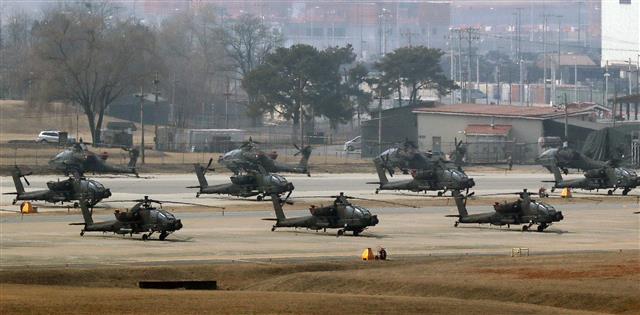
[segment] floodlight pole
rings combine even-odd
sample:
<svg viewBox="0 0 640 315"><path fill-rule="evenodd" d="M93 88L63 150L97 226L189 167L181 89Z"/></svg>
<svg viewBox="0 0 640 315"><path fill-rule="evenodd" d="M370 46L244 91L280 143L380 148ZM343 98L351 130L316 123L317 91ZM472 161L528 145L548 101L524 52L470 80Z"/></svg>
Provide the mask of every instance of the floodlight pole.
<svg viewBox="0 0 640 315"><path fill-rule="evenodd" d="M569 139L568 138L568 109L567 96L565 92L564 94L564 116L565 120L564 125L564 132L565 140L568 144Z"/></svg>
<svg viewBox="0 0 640 315"><path fill-rule="evenodd" d="M140 90L140 94L139 94L135 96L140 98L139 107L140 105L140 113L141 135L141 146L140 150L141 156L141 164L145 164L145 153L144 132L144 108L143 104L145 95L143 92L143 87L141 87Z"/></svg>
<svg viewBox="0 0 640 315"><path fill-rule="evenodd" d="M154 93L153 93L155 97L154 102L154 106L155 110L154 115L154 146L157 151L158 147L158 110L159 112L158 105L158 98L160 93L159 90L159 86L158 88L159 80L158 73L156 70L155 75L155 77L153 81L154 87Z"/></svg>

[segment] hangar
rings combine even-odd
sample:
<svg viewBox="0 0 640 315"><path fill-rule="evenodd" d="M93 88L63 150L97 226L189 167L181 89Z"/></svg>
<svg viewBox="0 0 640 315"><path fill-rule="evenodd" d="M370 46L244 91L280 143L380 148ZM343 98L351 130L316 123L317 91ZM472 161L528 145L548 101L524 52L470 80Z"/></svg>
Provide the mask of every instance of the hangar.
<svg viewBox="0 0 640 315"><path fill-rule="evenodd" d="M489 163L504 162L510 154L516 163L531 163L540 152L539 140L543 137L559 137L564 139L565 109L549 106L526 106L470 104L454 104L445 106L416 108L412 112L416 115L417 127L417 140L420 149L446 153L453 151L455 138L466 142L468 147L467 162L480 163ZM567 112L569 143L580 148L588 132L600 129L605 126L596 121L611 114L609 109L593 103L576 103L568 105Z"/></svg>

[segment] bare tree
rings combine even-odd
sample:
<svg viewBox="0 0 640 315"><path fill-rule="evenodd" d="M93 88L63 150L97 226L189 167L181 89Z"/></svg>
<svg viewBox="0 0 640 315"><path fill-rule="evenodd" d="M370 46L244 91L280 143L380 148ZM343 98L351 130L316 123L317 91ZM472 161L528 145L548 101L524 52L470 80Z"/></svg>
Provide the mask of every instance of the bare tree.
<svg viewBox="0 0 640 315"><path fill-rule="evenodd" d="M233 59L238 73L243 77L257 66L263 64L266 56L278 47L282 46L283 41L280 33L275 30L269 29L260 18L254 16L249 14L244 14L230 24L226 29L225 42L229 57Z"/></svg>
<svg viewBox="0 0 640 315"><path fill-rule="evenodd" d="M59 7L46 12L44 18L34 29L34 58L37 65L40 91L47 100L67 100L82 108L88 120L93 142L100 143L100 131L105 111L111 103L124 94L134 90L138 82L149 75L154 69L146 64L154 59L147 56L153 51L154 41L153 33L145 26L133 20L122 20L117 17L117 8L107 3L96 3L92 2Z"/></svg>
<svg viewBox="0 0 640 315"><path fill-rule="evenodd" d="M31 45L31 28L34 22L32 17L24 13L17 13L9 17L6 25L1 26L0 47L0 98L21 99L26 99L29 88L32 82L32 77L31 64L28 58Z"/></svg>
<svg viewBox="0 0 640 315"><path fill-rule="evenodd" d="M165 75L169 79L164 81L164 89L171 92L171 98L179 105L176 125L185 127L185 122L191 118L202 117L215 94L222 93L225 82L225 73L229 72L229 67L225 62L225 53L223 41L223 33L216 8L210 5L202 6L198 11L186 11L168 18L162 23L159 33L159 39L160 53L164 60L167 69Z"/></svg>

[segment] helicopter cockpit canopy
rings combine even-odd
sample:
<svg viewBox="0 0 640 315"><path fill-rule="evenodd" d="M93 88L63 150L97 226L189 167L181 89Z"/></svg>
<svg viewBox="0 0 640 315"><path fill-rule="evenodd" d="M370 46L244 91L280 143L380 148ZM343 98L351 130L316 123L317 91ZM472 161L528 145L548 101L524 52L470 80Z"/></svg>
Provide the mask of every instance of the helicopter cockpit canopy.
<svg viewBox="0 0 640 315"><path fill-rule="evenodd" d="M363 218L370 217L371 215L370 211L368 209L358 206L351 205L347 205L345 208L345 214L349 217L358 217Z"/></svg>

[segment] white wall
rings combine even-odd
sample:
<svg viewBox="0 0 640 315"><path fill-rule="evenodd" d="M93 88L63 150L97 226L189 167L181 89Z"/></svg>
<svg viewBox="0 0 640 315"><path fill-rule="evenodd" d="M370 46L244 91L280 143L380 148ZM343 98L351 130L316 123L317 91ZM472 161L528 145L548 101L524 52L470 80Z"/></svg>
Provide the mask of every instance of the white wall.
<svg viewBox="0 0 640 315"><path fill-rule="evenodd" d="M611 64L623 64L631 58L633 64L636 64L640 53L640 0L630 0L631 4L621 4L619 0L602 0L602 8L601 12L602 16L602 53L601 66L604 67L607 61Z"/></svg>
<svg viewBox="0 0 640 315"><path fill-rule="evenodd" d="M464 140L465 136L459 131L464 131L468 124L491 124L492 117L452 115L434 114L427 114L417 113L418 125L418 141L420 150L432 150L432 137L436 136L440 136L443 144L443 149L447 149L448 143L453 143L456 137L460 140ZM493 119L494 124L504 124L513 126L511 134L513 139L520 143L537 143L538 137L542 136L543 131L542 120L538 120L517 118L501 118L497 117Z"/></svg>

